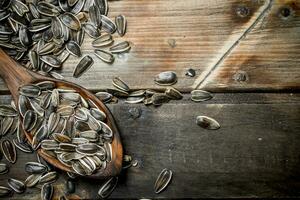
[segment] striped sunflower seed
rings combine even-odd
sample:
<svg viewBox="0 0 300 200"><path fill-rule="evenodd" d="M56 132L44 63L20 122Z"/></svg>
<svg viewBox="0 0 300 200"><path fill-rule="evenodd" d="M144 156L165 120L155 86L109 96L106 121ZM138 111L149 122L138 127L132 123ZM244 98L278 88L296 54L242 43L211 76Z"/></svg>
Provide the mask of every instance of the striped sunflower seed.
<svg viewBox="0 0 300 200"><path fill-rule="evenodd" d="M21 181L16 179L10 178L9 178L7 182L10 187L17 193L19 193L19 194L24 192L26 188L25 184Z"/></svg>
<svg viewBox="0 0 300 200"><path fill-rule="evenodd" d="M213 98L213 95L209 92L202 90L193 90L191 93L191 100L197 102L201 102L209 100Z"/></svg>
<svg viewBox="0 0 300 200"><path fill-rule="evenodd" d="M196 124L203 128L210 130L216 130L220 128L220 124L214 119L206 116L197 116L196 120Z"/></svg>
<svg viewBox="0 0 300 200"><path fill-rule="evenodd" d="M54 192L54 188L53 188L52 184L49 184L47 183L43 185L41 191L41 199L44 200L51 200Z"/></svg>
<svg viewBox="0 0 300 200"><path fill-rule="evenodd" d="M6 139L1 142L1 150L3 154L7 161L11 163L15 163L16 162L17 154L15 147L12 142Z"/></svg>
<svg viewBox="0 0 300 200"><path fill-rule="evenodd" d="M94 52L97 57L103 61L110 64L114 62L114 57L110 52L103 50L99 49L95 49Z"/></svg>
<svg viewBox="0 0 300 200"><path fill-rule="evenodd" d="M121 36L121 37L125 35L127 26L127 21L124 15L118 15L117 17L116 15L115 22L117 29L118 34Z"/></svg>
<svg viewBox="0 0 300 200"><path fill-rule="evenodd" d="M167 169L163 169L161 173L159 175L155 183L154 188L154 192L157 194L162 192L169 184L172 178L173 173L172 172L171 170Z"/></svg>
<svg viewBox="0 0 300 200"><path fill-rule="evenodd" d="M124 53L129 51L131 48L130 43L126 41L122 42L121 42L117 44L116 44L113 46L109 48L109 51L114 54L120 53Z"/></svg>
<svg viewBox="0 0 300 200"><path fill-rule="evenodd" d="M79 62L74 70L73 75L73 77L77 78L79 77L91 67L94 63L93 59L89 56L86 56L82 58L80 62Z"/></svg>
<svg viewBox="0 0 300 200"><path fill-rule="evenodd" d="M99 196L104 199L108 198L112 192L113 192L118 182L118 177L113 177L111 178L104 183L99 190L98 193Z"/></svg>
<svg viewBox="0 0 300 200"><path fill-rule="evenodd" d="M111 34L107 33L104 34L97 38L92 42L92 46L96 48L98 48L108 46L112 44L114 42Z"/></svg>

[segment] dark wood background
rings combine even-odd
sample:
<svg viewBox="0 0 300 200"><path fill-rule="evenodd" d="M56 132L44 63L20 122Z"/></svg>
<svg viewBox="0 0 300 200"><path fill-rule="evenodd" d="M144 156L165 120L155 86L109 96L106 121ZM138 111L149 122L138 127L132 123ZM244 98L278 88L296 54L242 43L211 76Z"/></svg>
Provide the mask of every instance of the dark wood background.
<svg viewBox="0 0 300 200"><path fill-rule="evenodd" d="M300 2L296 0L247 0L243 1L233 0L224 1L218 0L124 0L109 2L110 8L109 17L124 14L128 20L128 31L124 38L117 38L118 42L125 39L133 43L131 53L118 56L113 66L98 61L88 72L78 79L72 78L72 72L79 59L73 58L68 60L61 72L68 80L79 84L95 92L112 87L111 79L115 76L119 76L127 82L132 89L152 88L164 89L154 84L153 79L156 74L162 71L171 70L176 72L179 78L175 87L185 93L183 100L174 101L157 108L150 106L125 104L122 100L116 104L107 104L114 115L120 130L125 152L138 161L138 166L127 169L120 176L120 181L111 198L205 198L209 197L220 198L283 197L300 197L300 93ZM95 198L102 181L78 180L74 198ZM24 162L36 159L34 154L25 154L18 151L18 163L12 166L9 175L0 176L0 183L4 185L8 176L25 180ZM152 190L156 177L163 168L170 168L174 173L173 180L167 190L157 196ZM221 129L214 131L203 130L194 123L198 115L206 115L214 118L221 123ZM200 103L191 102L189 92L197 88L203 89L216 93L211 101ZM17 199L39 199L39 189L28 189L25 194L13 196ZM0 103L9 103L10 97L6 85L1 81L0 88ZM67 177L62 172L59 180L56 184L56 198L65 192L64 183ZM83 47L83 52L92 56L91 39L87 37ZM185 70L193 67L198 75L194 78L185 77ZM130 114L129 109L140 109L141 116L135 120ZM240 16L238 10L245 8L249 10L248 16ZM241 74L246 74L247 79L241 82L234 79Z"/></svg>

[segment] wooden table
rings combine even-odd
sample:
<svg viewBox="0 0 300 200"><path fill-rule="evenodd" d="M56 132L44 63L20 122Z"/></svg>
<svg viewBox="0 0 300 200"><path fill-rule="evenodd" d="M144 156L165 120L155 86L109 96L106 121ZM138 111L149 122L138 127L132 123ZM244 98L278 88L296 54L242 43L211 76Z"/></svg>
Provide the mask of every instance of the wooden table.
<svg viewBox="0 0 300 200"><path fill-rule="evenodd" d="M79 59L69 59L60 73L68 80L77 83L95 92L112 87L111 79L115 76L119 76L129 84L132 89L142 89L149 88L163 90L164 88L154 84L153 79L158 72L169 70L176 72L179 79L175 87L184 93L184 100L174 101L159 107L125 104L122 99L116 104L108 104L116 120L121 132L125 153L132 156L139 164L122 172L118 185L111 198L203 198L300 197L300 93L300 2L296 0L229 0L225 1L217 0L124 0L109 2L110 8L109 17L124 14L128 20L128 31L125 37L115 39L119 41L126 40L133 42L131 53L118 56L114 64L110 65L100 62L92 53L91 43L92 39L86 38L83 48L83 53L92 55L97 62L88 72L78 79L72 78L72 72ZM18 162L11 167L9 175L0 175L0 184L5 184L8 176L24 180L26 176L24 169L24 163L30 160L36 160L35 155L18 152ZM95 198L102 181L78 180L75 197L88 198ZM153 192L153 187L156 177L163 168L170 168L174 173L173 180L167 190L158 195ZM195 120L198 115L206 115L214 118L220 122L221 129L214 131L205 130L196 125ZM214 99L201 103L195 103L190 100L190 91L197 88L214 92ZM13 196L17 199L39 199L39 189L28 189L25 194ZM66 175L61 173L60 180L55 183L56 197L65 192ZM9 103L10 97L6 85L0 82L0 103ZM187 68L194 68L198 75L194 78L184 76ZM140 117L136 118L129 113L132 108L141 112Z"/></svg>

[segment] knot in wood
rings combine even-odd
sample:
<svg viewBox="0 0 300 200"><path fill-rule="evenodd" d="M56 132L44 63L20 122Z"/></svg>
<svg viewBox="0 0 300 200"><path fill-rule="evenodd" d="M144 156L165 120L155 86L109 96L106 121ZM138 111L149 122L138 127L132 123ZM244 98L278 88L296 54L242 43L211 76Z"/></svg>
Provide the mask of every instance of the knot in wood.
<svg viewBox="0 0 300 200"><path fill-rule="evenodd" d="M238 16L242 18L243 18L247 17L250 13L250 9L246 6L245 5L241 5L236 8L236 12L237 16Z"/></svg>
<svg viewBox="0 0 300 200"><path fill-rule="evenodd" d="M238 82L247 82L249 80L249 76L248 76L247 72L239 70L240 71L235 72L237 73L233 75L233 80L237 81Z"/></svg>

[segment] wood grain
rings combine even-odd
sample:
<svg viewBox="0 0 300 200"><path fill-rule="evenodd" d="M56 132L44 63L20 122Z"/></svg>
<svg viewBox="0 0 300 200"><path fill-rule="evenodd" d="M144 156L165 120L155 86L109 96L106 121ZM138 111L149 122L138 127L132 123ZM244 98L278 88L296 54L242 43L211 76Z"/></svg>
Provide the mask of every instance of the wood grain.
<svg viewBox="0 0 300 200"><path fill-rule="evenodd" d="M270 10L265 16L243 39L242 38L230 54L207 79L200 85L197 85L201 88L223 90L221 91L231 90L235 90L239 91L244 90L300 90L300 39L299 35L300 27L300 2L289 0L275 0L272 4ZM236 81L233 77L245 73L248 78L244 81Z"/></svg>
<svg viewBox="0 0 300 200"><path fill-rule="evenodd" d="M263 65L259 61L264 58L268 63L268 70L273 81L268 83L271 87L274 82L281 88L286 88L286 82L295 82L298 72L296 63L300 56L296 53L299 46L299 41L297 36L299 31L298 13L290 25L285 25L288 20L284 20L274 17L275 21L271 19L272 12L267 12L270 6L276 8L269 0L261 0L257 1L247 0L242 1L236 0L223 1L219 0L189 0L185 1L177 0L129 0L125 1L110 1L110 9L109 16L112 18L122 13L128 18L128 31L124 38L119 38L116 34L116 43L125 40L132 42L132 49L130 53L118 56L114 64L109 65L102 62L94 56L91 46L92 39L87 37L82 48L84 55L91 55L96 62L90 70L79 79L72 78L73 70L80 58L71 57L65 64L61 72L67 79L92 90L104 89L112 86L111 81L114 76L119 76L127 82L133 89L142 88L159 88L153 81L154 76L162 71L171 70L178 74L179 80L176 87L185 91L196 87L204 76L237 41L241 40L249 28L255 24L262 14L267 16L262 21L269 24L268 28L258 32L251 29L250 33L254 35L254 42L245 44L245 48L256 49L262 41L268 41L270 48L274 50L273 46L278 47L275 52L270 50L269 55L252 62L254 67ZM288 71L283 74L278 72L278 63L287 56L285 47L289 47L289 51L294 53L288 58L289 66L281 62L280 69L294 72L289 80L284 79L289 75ZM265 82L260 83L262 77L257 80L251 74L252 85L249 84L248 88L265 88ZM210 89L230 89L232 85L223 83L216 79ZM189 78L185 76L185 70L191 67L197 71L197 78ZM253 50L249 52L243 52L243 58L252 60L252 55L257 53ZM249 9L249 14L244 17L240 16L237 11L242 8ZM269 36L274 32L283 32L286 36L279 35ZM7 88L0 84L0 92L5 93ZM225 68L224 77L227 78L225 72L230 69ZM269 56L276 57L272 60L268 59ZM272 62L278 60L273 67ZM239 66L238 62L234 67Z"/></svg>
<svg viewBox="0 0 300 200"><path fill-rule="evenodd" d="M183 102L173 101L158 108L141 105L130 105L121 103L108 105L115 117L120 130L125 152L138 160L138 166L130 168L122 173L119 184L111 197L116 198L158 198L162 197L171 198L220 198L233 197L237 198L270 197L300 197L299 149L300 113L299 94L253 94L217 94L212 101L203 103L195 103L188 100L190 96L185 96ZM76 195L82 198L96 198L101 182L81 179L76 182ZM158 174L165 167L172 169L174 173L173 179L167 190L157 196L153 191L153 185ZM11 167L9 176L23 180L27 176L24 172L24 163L30 160L36 160L33 154L23 154L18 151L18 162ZM222 127L217 131L210 131L202 129L195 124L196 115L206 115L214 118L219 121ZM39 196L39 189L28 189L25 194L13 196L17 199L24 199L31 197L36 200ZM56 195L64 194L66 177L62 174L59 181L55 183ZM129 113L132 108L138 109L142 112L139 118L133 119ZM0 185L6 185L6 179L9 175L1 175L0 180ZM0 96L0 103L9 102L9 96Z"/></svg>

